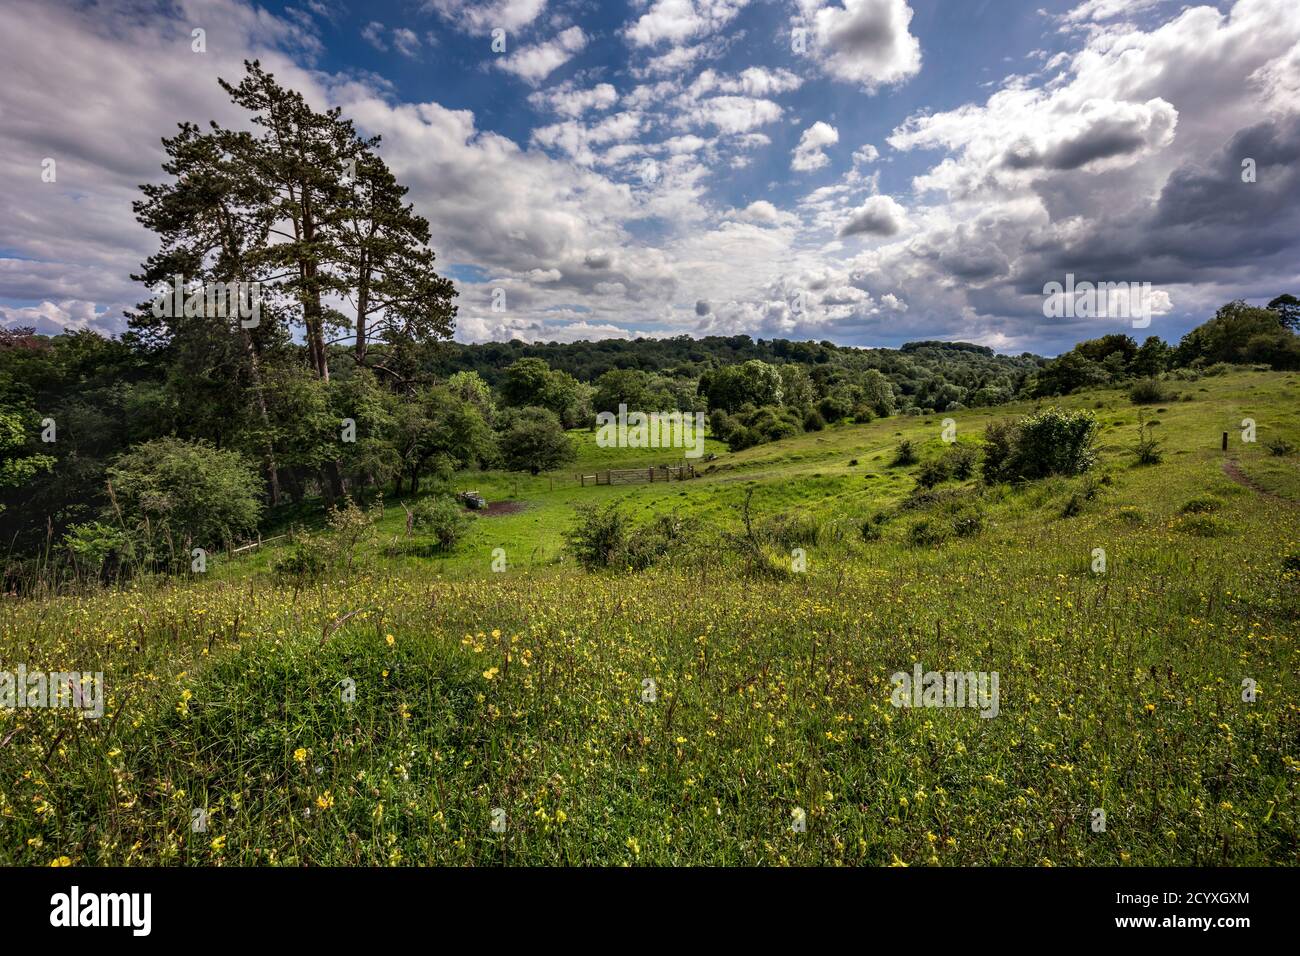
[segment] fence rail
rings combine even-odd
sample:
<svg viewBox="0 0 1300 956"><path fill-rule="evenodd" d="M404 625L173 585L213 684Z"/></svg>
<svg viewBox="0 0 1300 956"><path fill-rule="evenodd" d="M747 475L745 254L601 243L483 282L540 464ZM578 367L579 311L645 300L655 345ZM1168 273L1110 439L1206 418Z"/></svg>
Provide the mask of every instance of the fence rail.
<svg viewBox="0 0 1300 956"><path fill-rule="evenodd" d="M576 476L584 487L589 483L597 485L605 484L612 485L682 480L696 477L695 467L689 463L677 466L657 466L633 469L613 469L595 473Z"/></svg>

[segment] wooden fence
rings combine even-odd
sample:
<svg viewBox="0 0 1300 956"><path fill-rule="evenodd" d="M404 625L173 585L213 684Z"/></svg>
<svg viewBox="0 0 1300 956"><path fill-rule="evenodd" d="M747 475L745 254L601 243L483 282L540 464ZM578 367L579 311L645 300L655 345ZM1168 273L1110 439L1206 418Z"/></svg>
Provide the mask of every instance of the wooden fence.
<svg viewBox="0 0 1300 956"><path fill-rule="evenodd" d="M657 466L633 469L614 469L596 473L576 476L584 487L588 483L599 485L604 484L611 485L682 480L696 477L695 469L690 463L677 466Z"/></svg>

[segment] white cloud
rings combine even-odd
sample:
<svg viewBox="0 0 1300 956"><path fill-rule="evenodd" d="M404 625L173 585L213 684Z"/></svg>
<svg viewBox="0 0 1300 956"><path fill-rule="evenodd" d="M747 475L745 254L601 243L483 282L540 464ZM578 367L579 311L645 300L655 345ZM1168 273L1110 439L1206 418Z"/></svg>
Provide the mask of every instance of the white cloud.
<svg viewBox="0 0 1300 956"><path fill-rule="evenodd" d="M863 234L875 236L888 237L897 234L906 222L907 216L902 206L889 196L877 195L868 198L862 205L855 209L839 231L841 237Z"/></svg>
<svg viewBox="0 0 1300 956"><path fill-rule="evenodd" d="M798 144L794 150L791 168L796 171L811 171L824 167L830 162L824 151L824 147L838 143L839 139L838 131L832 126L822 121L818 121L804 131Z"/></svg>
<svg viewBox="0 0 1300 956"><path fill-rule="evenodd" d="M534 92L529 97L529 103L538 108L544 108L563 116L576 118L589 111L600 111L612 106L619 100L615 87L608 83L602 83L586 88L579 88L571 81L547 90Z"/></svg>
<svg viewBox="0 0 1300 956"><path fill-rule="evenodd" d="M865 144L853 153L852 158L855 165L866 165L875 162L879 157L879 151L873 144Z"/></svg>
<svg viewBox="0 0 1300 956"><path fill-rule="evenodd" d="M546 0L425 0L422 8L438 13L452 25L467 32L481 32L495 29L516 30L531 24L546 8Z"/></svg>
<svg viewBox="0 0 1300 956"><path fill-rule="evenodd" d="M899 83L917 74L921 67L922 57L919 41L909 30L913 12L905 0L845 0L842 6L823 0L798 0L800 15L797 22L810 29L814 45L808 55L830 75L838 79L855 83L872 93L881 86Z"/></svg>
<svg viewBox="0 0 1300 956"><path fill-rule="evenodd" d="M408 57L414 57L418 55L420 48L420 41L418 36L411 30L407 28L394 28L393 33L393 43L398 52Z"/></svg>
<svg viewBox="0 0 1300 956"><path fill-rule="evenodd" d="M730 22L749 0L655 0L650 9L626 29L625 36L635 46L655 46L665 42L679 44L716 31Z"/></svg>
<svg viewBox="0 0 1300 956"><path fill-rule="evenodd" d="M587 37L579 26L571 26L549 41L522 48L497 61L499 67L518 76L530 84L535 85L582 50L587 45Z"/></svg>
<svg viewBox="0 0 1300 956"><path fill-rule="evenodd" d="M361 34L362 38L364 39L378 50L386 52L388 48L386 43L383 37L385 28L382 23L375 21L371 21L362 29Z"/></svg>

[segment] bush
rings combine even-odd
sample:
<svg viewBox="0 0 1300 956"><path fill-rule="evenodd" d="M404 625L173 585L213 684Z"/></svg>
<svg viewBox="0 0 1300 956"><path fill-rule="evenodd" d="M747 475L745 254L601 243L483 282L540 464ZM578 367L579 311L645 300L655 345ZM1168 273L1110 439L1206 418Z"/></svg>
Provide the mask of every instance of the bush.
<svg viewBox="0 0 1300 956"><path fill-rule="evenodd" d="M619 566L637 570L644 570L681 549L689 539L688 527L680 517L670 514L661 514L647 526L633 531L627 538L622 548L615 553L615 561Z"/></svg>
<svg viewBox="0 0 1300 956"><path fill-rule="evenodd" d="M1065 502L1060 513L1060 517L1065 518L1070 518L1082 513L1084 504L1084 497L1078 492L1073 492Z"/></svg>
<svg viewBox="0 0 1300 956"><path fill-rule="evenodd" d="M612 503L603 508L588 506L578 508L578 522L565 533L566 547L582 567L589 571L613 567L644 570L668 555L680 550L689 540L688 527L680 517L669 514L661 515L644 527L633 529L617 503Z"/></svg>
<svg viewBox="0 0 1300 956"><path fill-rule="evenodd" d="M892 463L893 466L908 466L916 463L918 459L915 443L910 439L903 439L897 446Z"/></svg>
<svg viewBox="0 0 1300 956"><path fill-rule="evenodd" d="M377 500L374 510L367 512L360 507L349 497L345 497L342 506L331 506L327 514L327 524L332 533L331 540L335 560L351 571L358 547L374 538L375 533L375 522L383 513L382 499Z"/></svg>
<svg viewBox="0 0 1300 956"><path fill-rule="evenodd" d="M978 456L976 450L969 445L954 444L947 453L946 459L951 476L958 480L967 480L973 475Z"/></svg>
<svg viewBox="0 0 1300 956"><path fill-rule="evenodd" d="M917 481L923 488L930 488L950 478L951 474L950 464L946 456L927 460L920 468L917 475Z"/></svg>
<svg viewBox="0 0 1300 956"><path fill-rule="evenodd" d="M1099 425L1095 415L1089 410L1068 412L1056 407L1022 419L1017 425L1015 449L1013 454L1015 477L1034 480L1054 475L1072 476L1086 472L1095 461L1094 444Z"/></svg>
<svg viewBox="0 0 1300 956"><path fill-rule="evenodd" d="M626 519L616 502L603 507L585 506L578 508L578 522L565 533L566 547L582 567L591 570L610 566L614 559L625 548L628 530Z"/></svg>
<svg viewBox="0 0 1300 956"><path fill-rule="evenodd" d="M463 538L473 521L456 500L448 496L439 495L427 497L418 502L412 510L412 527L435 538L442 549L450 550Z"/></svg>
<svg viewBox="0 0 1300 956"><path fill-rule="evenodd" d="M152 554L167 549L179 566L189 567L191 545L212 549L232 543L239 536L254 533L261 515L263 484L255 467L235 451L217 448L206 442L189 442L169 437L140 444L118 457L108 471L113 497L127 525L138 529Z"/></svg>
<svg viewBox="0 0 1300 956"><path fill-rule="evenodd" d="M1180 511L1184 514L1204 514L1219 511L1223 507L1223 503L1220 499L1207 495L1203 495L1192 498L1183 505Z"/></svg>
<svg viewBox="0 0 1300 956"><path fill-rule="evenodd" d="M1169 400L1171 397L1159 381L1153 378L1137 382L1131 389L1129 393L1129 398L1132 403L1140 405L1149 404L1157 404Z"/></svg>
<svg viewBox="0 0 1300 956"><path fill-rule="evenodd" d="M1208 514L1195 514L1182 517L1175 524L1176 529L1182 532L1202 537L1218 537L1229 533L1229 526L1223 520Z"/></svg>
<svg viewBox="0 0 1300 956"><path fill-rule="evenodd" d="M826 423L822 415L817 410L813 409L804 414L803 425L804 430L808 432L821 431L826 427Z"/></svg>
<svg viewBox="0 0 1300 956"><path fill-rule="evenodd" d="M1017 476L1013 474L1014 456L1018 434L1018 425L1008 420L991 422L986 426L983 443L982 477L986 482L991 483L1014 480Z"/></svg>
<svg viewBox="0 0 1300 956"><path fill-rule="evenodd" d="M1151 430L1151 424L1139 419L1139 437L1132 450L1136 458L1136 464L1142 466L1159 464L1163 459L1162 443Z"/></svg>
<svg viewBox="0 0 1300 956"><path fill-rule="evenodd" d="M949 539L952 534L952 529L948 524L934 517L926 516L918 519L910 525L907 532L908 539L914 546L932 546L940 544Z"/></svg>
<svg viewBox="0 0 1300 956"><path fill-rule="evenodd" d="M121 564L130 558L133 552L130 536L120 529L96 521L72 525L64 534L63 545L73 556L80 573L91 578L98 577L112 558L115 563Z"/></svg>
<svg viewBox="0 0 1300 956"><path fill-rule="evenodd" d="M962 538L977 536L984 528L984 511L976 505L968 505L960 510L953 516L952 523L953 533Z"/></svg>
<svg viewBox="0 0 1300 956"><path fill-rule="evenodd" d="M1273 456L1282 457L1292 454L1295 450L1295 446L1290 442L1285 439L1277 438L1267 442L1265 446Z"/></svg>
<svg viewBox="0 0 1300 956"><path fill-rule="evenodd" d="M312 535L303 534L297 536L290 549L272 564L272 571L276 576L288 578L299 584L319 578L327 571L330 565L329 551L324 542Z"/></svg>

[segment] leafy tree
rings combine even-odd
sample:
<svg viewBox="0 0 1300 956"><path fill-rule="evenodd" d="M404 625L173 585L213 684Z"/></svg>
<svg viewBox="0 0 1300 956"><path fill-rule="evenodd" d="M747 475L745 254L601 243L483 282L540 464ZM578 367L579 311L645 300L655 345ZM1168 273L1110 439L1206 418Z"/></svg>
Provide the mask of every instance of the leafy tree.
<svg viewBox="0 0 1300 956"><path fill-rule="evenodd" d="M150 553L159 555L165 542L172 560L188 562L191 546L214 548L231 544L239 536L254 532L262 511L262 486L254 467L238 452L216 448L206 442L189 442L167 436L141 444L119 456L108 471L115 507L129 528L141 534Z"/></svg>
<svg viewBox="0 0 1300 956"><path fill-rule="evenodd" d="M500 452L506 468L510 470L529 471L535 475L544 470L549 470L574 459L576 453L557 416L551 410L534 406L528 406L511 412L499 437Z"/></svg>
<svg viewBox="0 0 1300 956"><path fill-rule="evenodd" d="M1292 332L1300 332L1300 300L1289 294L1283 294L1276 297L1268 303L1267 308L1278 313L1280 317L1281 324Z"/></svg>
<svg viewBox="0 0 1300 956"><path fill-rule="evenodd" d="M40 454L28 454L23 450L27 442L22 415L15 410L0 408L0 488L15 488L25 484L42 471L49 471L56 460L52 456ZM0 502L0 511L4 511L4 505Z"/></svg>
<svg viewBox="0 0 1300 956"><path fill-rule="evenodd" d="M1135 354L1129 366L1130 373L1141 378L1153 378L1167 370L1171 356L1172 349L1163 340L1156 336L1149 336Z"/></svg>

